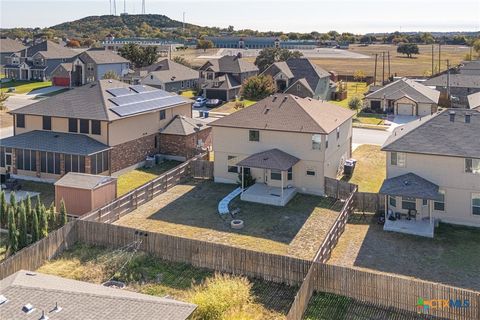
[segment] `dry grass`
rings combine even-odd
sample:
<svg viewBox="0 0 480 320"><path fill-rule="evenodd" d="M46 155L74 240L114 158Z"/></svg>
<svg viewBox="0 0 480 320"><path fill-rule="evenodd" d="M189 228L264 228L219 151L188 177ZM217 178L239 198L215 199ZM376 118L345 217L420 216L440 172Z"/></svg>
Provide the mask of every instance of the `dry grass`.
<svg viewBox="0 0 480 320"><path fill-rule="evenodd" d="M380 150L381 146L369 145L362 145L355 149L352 156L357 162L353 175L349 178L345 177L342 179L354 184L358 184L360 192L378 192L384 179L386 178L386 153Z"/></svg>
<svg viewBox="0 0 480 320"><path fill-rule="evenodd" d="M231 101L227 102L220 106L216 108L213 108L209 111L217 112L226 113L232 113L238 111L242 109L250 106L256 103L258 101L248 100L242 100L243 106L239 108L237 107L236 103L240 101Z"/></svg>
<svg viewBox="0 0 480 320"><path fill-rule="evenodd" d="M297 195L284 207L264 205L242 201L237 198L231 204L231 208L240 208L240 213L235 217L244 220L246 226L241 230L232 230L229 225L229 220L225 221L218 215L217 208L219 201L236 187L235 185L218 184L208 181L193 181L173 187L167 192L155 198L119 220L116 224L145 230L224 244L254 250L292 256L307 259L312 259L323 239L338 215L339 207L332 208L334 200L322 197L303 195Z"/></svg>

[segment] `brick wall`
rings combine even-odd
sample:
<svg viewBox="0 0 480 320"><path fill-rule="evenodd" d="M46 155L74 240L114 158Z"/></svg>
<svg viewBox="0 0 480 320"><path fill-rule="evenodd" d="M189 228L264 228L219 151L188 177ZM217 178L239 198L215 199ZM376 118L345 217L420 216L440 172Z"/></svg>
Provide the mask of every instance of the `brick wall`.
<svg viewBox="0 0 480 320"><path fill-rule="evenodd" d="M115 146L111 151L111 171L112 173L133 165L145 160L146 157L158 153L158 148L155 148L155 137L159 135L153 134Z"/></svg>
<svg viewBox="0 0 480 320"><path fill-rule="evenodd" d="M177 135L161 134L160 137L160 153L164 154L180 156L190 158L195 155L195 151L197 147L197 141L201 139L204 143L204 147L210 147L212 142L211 133L211 128L207 128L199 132L186 136Z"/></svg>

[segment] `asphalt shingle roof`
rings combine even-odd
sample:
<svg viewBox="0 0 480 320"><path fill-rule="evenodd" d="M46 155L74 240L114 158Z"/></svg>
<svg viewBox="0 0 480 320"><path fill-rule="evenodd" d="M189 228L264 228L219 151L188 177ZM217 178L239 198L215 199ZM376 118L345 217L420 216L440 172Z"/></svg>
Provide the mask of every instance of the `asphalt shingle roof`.
<svg viewBox="0 0 480 320"><path fill-rule="evenodd" d="M237 165L239 166L255 168L272 169L277 170L286 171L295 165L300 159L281 150L275 148L254 154L238 162Z"/></svg>
<svg viewBox="0 0 480 320"><path fill-rule="evenodd" d="M91 50L84 51L82 54L88 55L96 64L106 64L125 63L129 63L129 61L118 54L115 53L109 50L89 49Z"/></svg>
<svg viewBox="0 0 480 320"><path fill-rule="evenodd" d="M0 140L0 145L3 147L8 147L22 149L26 149L42 151L81 155L89 155L110 149L110 147L89 137L89 136L81 134L67 133L48 131L35 130L24 133L8 137Z"/></svg>
<svg viewBox="0 0 480 320"><path fill-rule="evenodd" d="M449 76L446 74L442 74L442 75L429 79L424 82L425 85L431 86L446 87L447 85L447 80L449 77L449 83L450 87L469 88L480 88L480 75L460 74L450 74Z"/></svg>
<svg viewBox="0 0 480 320"><path fill-rule="evenodd" d="M403 175L391 178L384 180L379 193L387 195L406 197L411 197L419 199L423 199L436 200L441 201L443 198L439 191L439 186L413 173L408 173Z"/></svg>
<svg viewBox="0 0 480 320"><path fill-rule="evenodd" d="M140 72L144 71L148 72L146 77L150 77L152 75L164 83L174 82L194 79L198 79L199 75L198 71L192 69L168 59L164 59L148 67L142 68Z"/></svg>
<svg viewBox="0 0 480 320"><path fill-rule="evenodd" d="M240 73L254 71L258 71L258 68L252 63L240 58L236 56L223 56L217 59L211 59L199 69L203 70L209 67L215 72L234 73Z"/></svg>
<svg viewBox="0 0 480 320"><path fill-rule="evenodd" d="M424 117L397 128L392 133L383 146L381 150L412 153L429 154L444 156L452 156L474 158L480 158L480 145L479 141L480 133L480 110L458 109L450 110L446 109L431 116ZM450 121L450 112L454 112L455 121ZM470 123L465 123L466 115L470 115Z"/></svg>
<svg viewBox="0 0 480 320"><path fill-rule="evenodd" d="M302 98L288 94L275 94L260 101L249 107L226 116L210 123L211 126L217 126L241 128L271 130L291 132L316 133L330 133L343 123L353 117L355 113L352 111L330 103L309 98Z"/></svg>
<svg viewBox="0 0 480 320"><path fill-rule="evenodd" d="M184 136L192 134L209 128L205 122L200 120L184 116L177 115L161 132L163 134L180 135Z"/></svg>
<svg viewBox="0 0 480 320"><path fill-rule="evenodd" d="M85 189L90 190L95 189L100 186L110 182L116 180L116 179L109 176L95 175L91 174L70 172L54 183L55 186L62 186L75 188L80 189Z"/></svg>
<svg viewBox="0 0 480 320"><path fill-rule="evenodd" d="M20 51L25 49L26 47L20 42L19 41L7 38L4 38L0 39L0 53L12 53Z"/></svg>
<svg viewBox="0 0 480 320"><path fill-rule="evenodd" d="M201 88L208 89L230 89L237 88L241 86L241 83L237 81L234 77L229 74L225 74L216 78L215 79L214 81L210 81L203 84Z"/></svg>
<svg viewBox="0 0 480 320"><path fill-rule="evenodd" d="M68 48L62 46L50 40L47 40L27 48L27 57L31 57L38 52L42 52L41 53L45 58L50 59L72 58L78 54L77 52Z"/></svg>
<svg viewBox="0 0 480 320"><path fill-rule="evenodd" d="M425 85L419 83L413 80L405 78L402 78L383 87L365 96L366 99L383 99L396 100L402 97L406 96L413 100L417 102L424 103L433 103L437 104L439 99L440 93L439 91L430 88Z"/></svg>
<svg viewBox="0 0 480 320"><path fill-rule="evenodd" d="M21 270L10 276L0 281L0 293L7 298L8 302L0 305L1 318L7 320L20 320L24 319L33 320L39 319L43 310L50 319L67 320L99 319L106 320L114 320L121 319L126 320L147 319L170 320L184 320L188 318L196 307L195 305L170 299L132 292L127 290L111 288L95 284L63 278L55 276ZM22 306L30 303L35 309L28 314L22 311ZM61 310L57 312L53 310L57 302Z"/></svg>

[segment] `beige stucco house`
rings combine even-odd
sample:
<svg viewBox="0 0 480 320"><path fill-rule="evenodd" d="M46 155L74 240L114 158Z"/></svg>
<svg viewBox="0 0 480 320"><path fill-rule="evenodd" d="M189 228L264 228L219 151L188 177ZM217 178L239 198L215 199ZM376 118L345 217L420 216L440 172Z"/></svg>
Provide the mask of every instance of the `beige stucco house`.
<svg viewBox="0 0 480 320"><path fill-rule="evenodd" d="M455 111L445 110L412 122L395 130L382 148L387 154L387 177L379 193L386 195L387 214L384 229L433 237L435 220L448 223L480 227L480 144L478 138L480 134L480 111L456 108ZM392 214L397 220L391 219Z"/></svg>
<svg viewBox="0 0 480 320"><path fill-rule="evenodd" d="M213 136L214 164L214 177L216 182L227 183L239 183L239 173L249 174L256 180L256 184L245 190L241 199L284 206L297 192L321 195L324 193L324 177L336 178L342 169L344 161L351 157L352 129L352 119L354 112L329 103L309 98L302 98L287 94L277 94L266 98L249 107L219 119L211 123Z"/></svg>
<svg viewBox="0 0 480 320"><path fill-rule="evenodd" d="M421 116L431 115L437 111L437 107L440 95L439 91L432 89L413 80L405 78L402 78L383 87L365 96L364 103L366 107L378 112L385 112L392 113L396 115Z"/></svg>
<svg viewBox="0 0 480 320"><path fill-rule="evenodd" d="M165 91L142 85L133 86L116 80L101 80L94 83L70 90L52 97L10 112L14 117L14 135L0 140L0 172L7 172L27 178L54 181L69 172L74 172L109 175L119 171L142 163L146 157L159 153L162 140L161 132L177 115L191 117L191 100Z"/></svg>

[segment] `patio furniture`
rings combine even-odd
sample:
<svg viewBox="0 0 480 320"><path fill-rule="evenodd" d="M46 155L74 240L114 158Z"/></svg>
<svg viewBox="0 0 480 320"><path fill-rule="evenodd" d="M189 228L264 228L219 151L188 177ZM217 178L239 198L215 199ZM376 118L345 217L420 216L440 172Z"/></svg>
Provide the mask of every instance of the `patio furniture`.
<svg viewBox="0 0 480 320"><path fill-rule="evenodd" d="M11 191L19 190L21 189L21 185L17 179L7 179L5 183L6 187L6 189L13 190Z"/></svg>
<svg viewBox="0 0 480 320"><path fill-rule="evenodd" d="M410 209L408 212L408 218L406 219L411 220L412 218L415 219L416 219L417 214L417 210L413 209Z"/></svg>

